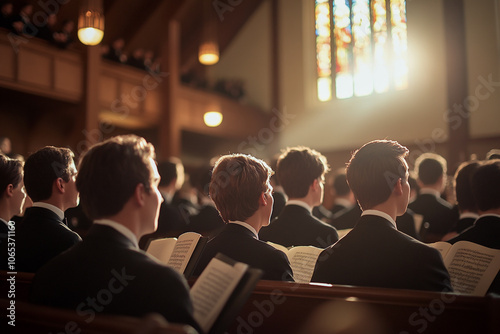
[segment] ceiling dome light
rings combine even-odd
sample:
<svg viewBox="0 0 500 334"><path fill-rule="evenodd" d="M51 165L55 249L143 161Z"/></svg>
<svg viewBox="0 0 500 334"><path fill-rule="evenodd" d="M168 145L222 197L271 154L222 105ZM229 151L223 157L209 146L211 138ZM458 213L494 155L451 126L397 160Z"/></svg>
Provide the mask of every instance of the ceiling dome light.
<svg viewBox="0 0 500 334"><path fill-rule="evenodd" d="M215 127L219 126L222 122L223 118L223 116L220 112L216 111L209 111L211 112L206 112L204 115L204 120L205 124L209 127Z"/></svg>

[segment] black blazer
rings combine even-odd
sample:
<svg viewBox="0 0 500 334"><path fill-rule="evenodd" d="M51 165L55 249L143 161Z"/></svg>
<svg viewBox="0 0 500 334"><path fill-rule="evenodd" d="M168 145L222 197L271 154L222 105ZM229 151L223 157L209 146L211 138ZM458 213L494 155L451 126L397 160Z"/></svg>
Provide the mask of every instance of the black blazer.
<svg viewBox="0 0 500 334"><path fill-rule="evenodd" d="M254 268L263 270L263 274L262 279L268 280L289 281L293 281L293 274L287 257L283 252L278 250L262 241L258 240L250 230L240 225L229 223L222 230L219 234L208 242L199 261L194 273L198 277L210 261L219 252L237 261L245 263Z"/></svg>
<svg viewBox="0 0 500 334"><path fill-rule="evenodd" d="M209 237L214 236L222 229L224 228L225 224L215 207L207 204L201 207L199 213L196 215L191 217L189 223L186 230L199 233Z"/></svg>
<svg viewBox="0 0 500 334"><path fill-rule="evenodd" d="M438 250L434 249L399 231L386 219L372 215L361 216L353 230L332 246L324 250L320 255L311 282L320 282L334 284L404 289L426 290L433 291L452 291L449 275L444 265Z"/></svg>
<svg viewBox="0 0 500 334"><path fill-rule="evenodd" d="M39 270L34 277L30 297L31 301L39 304L75 310L79 314L90 322L96 312L140 317L152 312L156 312L164 316L168 321L187 324L199 328L192 316L193 309L187 284L184 278L175 270L160 263L155 259L137 248L130 240L111 227L96 224L92 226L83 242L57 257Z"/></svg>
<svg viewBox="0 0 500 334"><path fill-rule="evenodd" d="M53 258L71 247L81 241L80 235L68 228L52 210L39 207L31 207L26 210L23 220L18 224L16 224L16 271L35 272L43 265Z"/></svg>
<svg viewBox="0 0 500 334"><path fill-rule="evenodd" d="M468 228L459 235L447 241L453 244L462 240L468 241L491 248L500 249L500 218L496 216L486 215L477 219L472 227ZM487 292L492 292L500 295L500 273L498 273Z"/></svg>
<svg viewBox="0 0 500 334"><path fill-rule="evenodd" d="M407 206L417 214L423 215L423 222L430 223L426 233L437 236L437 239L443 236L451 230L458 219L457 213L453 211L451 204L440 198L436 198L433 194L421 194L412 202ZM420 231L421 235L422 231Z"/></svg>
<svg viewBox="0 0 500 334"><path fill-rule="evenodd" d="M294 246L313 246L323 248L330 246L338 240L338 235L335 228L321 221L312 215L306 208L296 205L287 205L282 211L277 218L272 221L270 225L262 228L259 233L259 239L266 241L270 241L287 247Z"/></svg>

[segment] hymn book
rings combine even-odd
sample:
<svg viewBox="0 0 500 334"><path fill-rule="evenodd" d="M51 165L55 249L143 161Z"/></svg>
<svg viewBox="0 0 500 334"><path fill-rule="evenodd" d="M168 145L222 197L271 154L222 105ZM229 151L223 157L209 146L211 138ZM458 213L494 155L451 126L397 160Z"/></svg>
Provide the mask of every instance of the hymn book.
<svg viewBox="0 0 500 334"><path fill-rule="evenodd" d="M262 270L251 268L246 264L235 261L220 253L212 259L193 285L190 292L194 310L194 317L204 332L210 334L223 333L235 319L256 285L262 275Z"/></svg>
<svg viewBox="0 0 500 334"><path fill-rule="evenodd" d="M199 258L208 240L209 239L195 232L185 232L177 238L167 238L152 240L147 249L147 253L148 253L167 265L172 267L188 278L190 278L195 268Z"/></svg>
<svg viewBox="0 0 500 334"><path fill-rule="evenodd" d="M479 296L485 296L490 286L500 269L500 250L487 247L467 241L460 241L453 244L446 242L438 242L428 245L440 251L445 265L449 273L451 282L454 292Z"/></svg>
<svg viewBox="0 0 500 334"><path fill-rule="evenodd" d="M290 263L293 273L294 281L298 283L310 283L315 267L318 258L320 254L324 249L312 246L298 246L289 248L289 249L284 246L274 243L268 241L267 243L277 249L280 250L286 254Z"/></svg>

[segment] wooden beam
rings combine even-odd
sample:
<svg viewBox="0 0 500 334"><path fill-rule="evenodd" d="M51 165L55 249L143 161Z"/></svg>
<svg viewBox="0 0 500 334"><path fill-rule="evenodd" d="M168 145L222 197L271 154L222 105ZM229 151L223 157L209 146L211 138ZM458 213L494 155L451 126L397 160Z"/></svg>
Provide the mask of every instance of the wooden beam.
<svg viewBox="0 0 500 334"><path fill-rule="evenodd" d="M179 60L180 30L179 23L172 19L168 24L168 32L166 35L166 40L162 42L161 57L161 70L169 74L164 78L165 82L160 88L163 92L161 102L161 118L159 129L159 148L158 152L159 158L166 158L172 156L179 156L181 151L181 130L177 120L177 98L179 86Z"/></svg>
<svg viewBox="0 0 500 334"><path fill-rule="evenodd" d="M448 151L448 165L450 170L454 170L459 163L468 159L468 143L470 135L469 130L469 112L463 103L468 95L467 67L465 33L464 0L443 0L444 10L445 37L446 57L447 83L447 106L450 111L449 117L460 117L461 122L448 122Z"/></svg>

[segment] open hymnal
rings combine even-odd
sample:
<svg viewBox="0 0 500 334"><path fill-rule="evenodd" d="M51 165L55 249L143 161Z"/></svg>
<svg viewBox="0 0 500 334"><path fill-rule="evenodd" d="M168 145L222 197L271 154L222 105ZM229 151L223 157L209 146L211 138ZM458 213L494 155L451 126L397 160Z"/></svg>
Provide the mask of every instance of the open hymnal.
<svg viewBox="0 0 500 334"><path fill-rule="evenodd" d="M221 333L225 331L234 320L242 307L250 295L262 274L262 270L250 268L247 264L235 261L219 253L212 259L193 285L190 292L194 310L194 317L205 333Z"/></svg>
<svg viewBox="0 0 500 334"><path fill-rule="evenodd" d="M270 242L266 242L275 248L284 252L287 256L291 266L293 273L295 282L300 283L310 283L315 267L318 258L323 249L317 247L311 246L298 246L289 248L289 249L281 245Z"/></svg>
<svg viewBox="0 0 500 334"><path fill-rule="evenodd" d="M500 250L489 248L467 241L460 241L453 244L445 242L437 242L429 245L439 250L442 256L444 264L448 271L450 276L451 284L455 292L479 296L484 296L500 269Z"/></svg>
<svg viewBox="0 0 500 334"><path fill-rule="evenodd" d="M197 233L193 232L187 232L176 238L167 238L152 240L147 249L147 253L148 253L167 265L172 267L181 273L187 278L190 277L194 269L208 239Z"/></svg>

